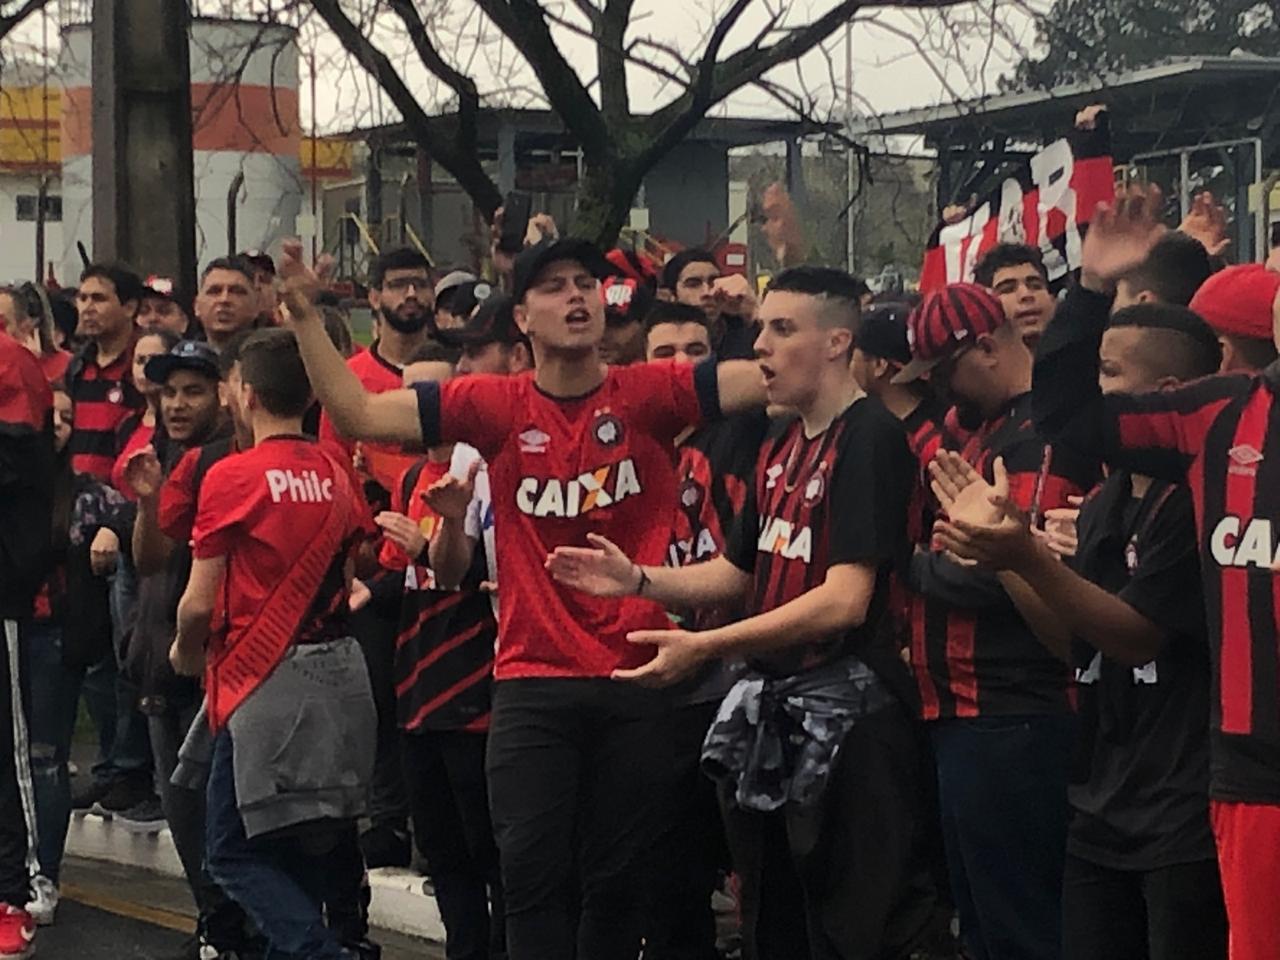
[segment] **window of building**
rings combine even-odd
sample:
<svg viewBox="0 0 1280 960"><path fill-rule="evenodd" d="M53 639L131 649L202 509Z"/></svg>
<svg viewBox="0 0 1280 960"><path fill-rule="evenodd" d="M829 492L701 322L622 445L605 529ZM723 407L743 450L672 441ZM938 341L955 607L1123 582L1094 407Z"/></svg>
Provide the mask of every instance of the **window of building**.
<svg viewBox="0 0 1280 960"><path fill-rule="evenodd" d="M17 195L16 200L16 220L21 221L33 222L37 220L37 211L38 195ZM60 222L62 218L62 197L58 195L45 195L44 200L44 217L46 222Z"/></svg>

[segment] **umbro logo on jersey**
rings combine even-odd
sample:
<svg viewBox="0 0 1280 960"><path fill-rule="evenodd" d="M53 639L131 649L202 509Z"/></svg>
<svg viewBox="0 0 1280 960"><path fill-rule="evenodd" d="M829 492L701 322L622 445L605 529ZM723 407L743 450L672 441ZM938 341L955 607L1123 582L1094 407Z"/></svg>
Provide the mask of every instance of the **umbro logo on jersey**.
<svg viewBox="0 0 1280 960"><path fill-rule="evenodd" d="M1258 450L1249 444L1243 444L1231 448L1228 452L1229 457L1232 462L1228 465L1228 472L1236 475L1255 476L1257 471L1257 464L1264 460L1264 455Z"/></svg>
<svg viewBox="0 0 1280 960"><path fill-rule="evenodd" d="M616 463L604 466L570 479L526 477L521 479L516 495L517 508L524 514L536 517L574 518L594 510L611 506L642 491L634 461L629 458Z"/></svg>
<svg viewBox="0 0 1280 960"><path fill-rule="evenodd" d="M1269 519L1253 518L1246 521L1234 516L1226 516L1215 526L1210 538L1210 551L1216 562L1225 567L1252 567L1270 570L1280 559L1274 537L1273 524Z"/></svg>
<svg viewBox="0 0 1280 960"><path fill-rule="evenodd" d="M321 479L315 470L301 470L296 473L292 470L269 469L264 473L273 502L279 503L286 498L295 503L315 503L333 500L333 478Z"/></svg>
<svg viewBox="0 0 1280 960"><path fill-rule="evenodd" d="M774 464L767 469L766 474L766 489L771 489L775 488L784 470L783 464Z"/></svg>
<svg viewBox="0 0 1280 960"><path fill-rule="evenodd" d="M520 451L524 453L541 454L546 453L551 438L548 434L536 428L531 427L518 436Z"/></svg>
<svg viewBox="0 0 1280 960"><path fill-rule="evenodd" d="M799 559L806 563L811 562L812 546L812 534L810 528L806 526L797 528L789 521L776 518L764 518L758 540L758 551L780 556L784 559L791 560Z"/></svg>

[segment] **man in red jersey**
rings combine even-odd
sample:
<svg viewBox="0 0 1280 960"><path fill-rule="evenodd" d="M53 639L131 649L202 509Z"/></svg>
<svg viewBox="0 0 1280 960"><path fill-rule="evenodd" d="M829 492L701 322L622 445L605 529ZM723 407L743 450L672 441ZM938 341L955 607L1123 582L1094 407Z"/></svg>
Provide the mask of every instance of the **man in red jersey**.
<svg viewBox="0 0 1280 960"><path fill-rule="evenodd" d="M650 690L614 685L608 679L616 669L639 666L650 654L626 642L629 630L666 626L663 610L640 598L608 603L555 587L543 565L555 546L586 543L587 532L603 533L651 564L666 556L676 485L671 449L676 434L704 418L764 403L759 368L748 362L693 366L668 363L607 368L598 357L605 317L598 279L610 271L598 250L585 241L563 240L530 247L516 259L514 320L533 345L535 371L514 377L473 376L378 394L367 392L335 352L305 295L315 287L292 247L283 264L293 325L321 401L340 429L363 439L409 441L429 446L452 440L469 441L484 457L493 494L502 603L488 761L490 795L505 888L509 955L514 960L635 955L644 923L647 856L660 829L657 801L671 772L664 739L664 698Z"/></svg>
<svg viewBox="0 0 1280 960"><path fill-rule="evenodd" d="M1210 698L1210 810L1217 846L1230 929L1231 960L1273 958L1280 939L1280 911L1276 910L1275 891L1280 888L1280 709L1278 692L1280 611L1277 601L1277 524L1280 520L1280 422L1276 416L1280 371L1275 362L1256 375L1217 376L1151 394L1103 393L1099 385L1099 349L1117 280L1142 263L1166 229L1158 223L1162 197L1155 190L1127 194L1094 215L1083 247L1081 285L1069 295L1043 338L1034 371L1033 411L1038 430L1058 444L1098 453L1107 464L1162 479L1188 482L1196 516L1212 670ZM1280 339L1280 323L1276 323L1272 339Z"/></svg>
<svg viewBox="0 0 1280 960"><path fill-rule="evenodd" d="M378 707L379 731L370 827L361 840L369 867L408 867L411 855L408 825L409 801L401 772L393 686L394 639L399 615L399 590L374 588L374 600L356 615L353 628L365 651ZM427 260L417 251L404 246L384 252L372 263L368 300L378 322L379 336L366 351L355 354L347 362L366 390L378 392L403 388L403 367L430 339L429 323L435 304ZM365 496L376 511L391 509L391 491L418 457L403 450L400 444L357 443L341 434L327 415L321 415L319 438L336 443L352 454L358 451Z"/></svg>
<svg viewBox="0 0 1280 960"><path fill-rule="evenodd" d="M592 537L596 549L560 547L548 562L557 579L601 597L639 593L674 608L711 607L747 596L750 617L704 630L633 631L632 643L655 645L658 653L648 664L614 674L645 686L675 683L716 658L744 657L750 670L725 696L701 750L702 770L716 780L741 891L745 959L865 960L906 957L929 921L933 902L912 855L920 834L919 775L910 711L911 684L887 621L891 569L905 550L907 505L914 465L899 423L879 402L864 395L852 375L849 362L861 294L855 278L827 267L796 267L777 274L761 306L762 331L754 344L772 401L799 415L764 442L742 510L721 557L675 569L635 561L601 536Z"/></svg>
<svg viewBox="0 0 1280 960"><path fill-rule="evenodd" d="M247 340L241 354L241 404L253 428L255 448L217 461L202 484L193 534L193 564L179 610L171 661L181 675L204 675L209 720L215 737L207 793L207 866L211 877L246 911L269 942L269 952L321 960L346 960L349 955L326 925L319 904L333 901L348 878L331 863L336 852L351 847L371 774L375 714L363 659L346 625L354 550L372 525L349 464L300 433L302 418L312 401L310 388L292 333L265 329Z"/></svg>

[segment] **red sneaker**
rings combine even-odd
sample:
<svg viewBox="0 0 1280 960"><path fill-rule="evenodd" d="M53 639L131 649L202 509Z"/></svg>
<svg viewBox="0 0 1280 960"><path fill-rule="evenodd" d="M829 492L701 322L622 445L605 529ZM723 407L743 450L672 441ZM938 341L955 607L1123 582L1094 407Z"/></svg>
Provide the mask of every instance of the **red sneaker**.
<svg viewBox="0 0 1280 960"><path fill-rule="evenodd" d="M35 921L26 910L7 904L0 904L0 960L24 960L35 953L34 941L36 930Z"/></svg>

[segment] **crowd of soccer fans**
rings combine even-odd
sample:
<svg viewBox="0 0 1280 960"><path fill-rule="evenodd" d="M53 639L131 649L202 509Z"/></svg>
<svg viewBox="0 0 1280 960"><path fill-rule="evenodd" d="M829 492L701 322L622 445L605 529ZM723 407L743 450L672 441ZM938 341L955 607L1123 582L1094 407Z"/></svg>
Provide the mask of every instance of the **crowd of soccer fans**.
<svg viewBox="0 0 1280 960"><path fill-rule="evenodd" d="M127 831L169 830L198 912L191 960L367 960L380 954L368 927L369 868L418 866L429 876L452 960L908 960L1270 960L1280 954L1280 387L1280 262L1227 265L1211 197L1176 231L1161 225L1159 191L1131 188L1093 212L1075 273L1053 285L1038 248L1006 242L987 250L968 281L919 294L878 295L841 270L799 265L776 273L761 293L705 250L683 250L665 262L564 237L539 216L519 254L495 257L490 275L436 270L413 248L382 251L367 277L374 339L359 348L319 265L307 265L298 244L209 262L190 300L169 281L108 263L90 265L68 296L31 283L0 290L0 604L6 648L0 758L0 958L26 957L57 910L64 847L72 815L100 817ZM97 739L96 760L72 777L71 746L82 701Z"/></svg>

